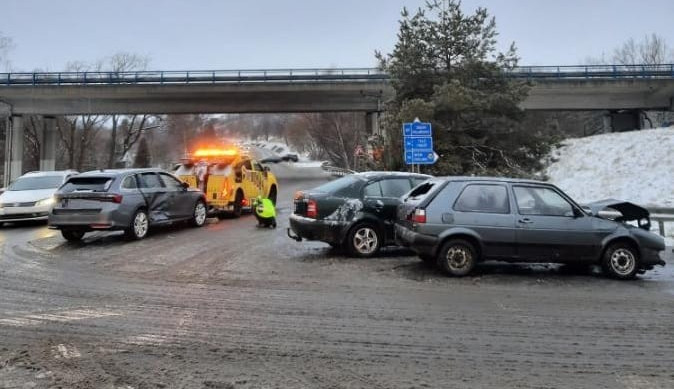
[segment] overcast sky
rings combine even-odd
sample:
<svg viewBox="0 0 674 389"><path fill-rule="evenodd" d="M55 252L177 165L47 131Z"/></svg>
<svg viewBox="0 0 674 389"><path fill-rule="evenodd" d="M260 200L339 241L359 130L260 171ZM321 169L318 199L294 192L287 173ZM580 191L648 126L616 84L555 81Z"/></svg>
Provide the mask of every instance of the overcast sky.
<svg viewBox="0 0 674 389"><path fill-rule="evenodd" d="M241 0L237 1L177 0L3 0L0 5L0 31L14 39L15 47L10 56L14 70L46 69L54 71L63 69L69 60L92 61L120 51L139 53L151 57L151 68L169 70L192 69L233 69L299 67L375 67L374 50L389 51L395 42L400 10L405 6L415 10L423 0ZM662 36L674 47L674 0L463 0L466 11L484 5L496 19L501 48L513 41L518 45L521 64L542 65L580 64L587 56L600 56L603 51L610 55L613 48L631 37L640 38L653 32Z"/></svg>

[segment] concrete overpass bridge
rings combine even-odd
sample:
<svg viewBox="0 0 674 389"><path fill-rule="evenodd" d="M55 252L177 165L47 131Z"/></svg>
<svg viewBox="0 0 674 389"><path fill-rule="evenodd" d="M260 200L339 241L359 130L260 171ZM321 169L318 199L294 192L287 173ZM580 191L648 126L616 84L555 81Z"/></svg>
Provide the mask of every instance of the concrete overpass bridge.
<svg viewBox="0 0 674 389"><path fill-rule="evenodd" d="M5 118L7 133L5 157L5 181L17 177L22 171L23 130L22 115L34 114L47 116L84 114L183 113L268 113L291 112L331 112L340 111L363 112L368 129L377 132L378 114L382 109L382 103L394 96L389 75L374 68L346 68L342 69L297 69L196 71L83 72L0 73L0 116ZM529 95L521 107L528 110L628 110L634 112L641 110L674 110L674 64L661 65L555 66L523 66L507 71L506 76L530 81L532 85ZM56 140L53 122L44 131L41 170L54 169Z"/></svg>

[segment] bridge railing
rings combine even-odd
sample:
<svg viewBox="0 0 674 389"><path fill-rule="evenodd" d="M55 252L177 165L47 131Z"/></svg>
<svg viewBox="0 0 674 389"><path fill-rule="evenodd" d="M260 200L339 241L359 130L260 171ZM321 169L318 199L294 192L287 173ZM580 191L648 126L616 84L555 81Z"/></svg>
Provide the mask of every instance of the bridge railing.
<svg viewBox="0 0 674 389"><path fill-rule="evenodd" d="M363 82L388 80L390 75L377 68L308 68L304 69L263 69L241 70L197 70L175 71L141 71L119 72L102 71L84 72L32 72L0 73L0 86L29 85L99 85L122 84L195 84L242 83L280 82L284 83L301 82ZM521 66L504 71L507 76L532 80L543 79L633 79L637 78L674 79L674 64L658 64L654 65L593 65L571 66Z"/></svg>
<svg viewBox="0 0 674 389"><path fill-rule="evenodd" d="M98 71L88 72L44 72L22 73L0 73L0 85L91 85L124 84L203 84L230 83L291 82L328 82L351 81L372 81L388 79L388 75L375 68L318 68L314 69L263 69L241 70L200 70L178 71L141 71L119 72Z"/></svg>
<svg viewBox="0 0 674 389"><path fill-rule="evenodd" d="M666 78L670 79L674 78L674 64L656 64L652 65L592 65L570 66L520 66L505 72L510 76L519 78L536 79L618 79L641 78Z"/></svg>

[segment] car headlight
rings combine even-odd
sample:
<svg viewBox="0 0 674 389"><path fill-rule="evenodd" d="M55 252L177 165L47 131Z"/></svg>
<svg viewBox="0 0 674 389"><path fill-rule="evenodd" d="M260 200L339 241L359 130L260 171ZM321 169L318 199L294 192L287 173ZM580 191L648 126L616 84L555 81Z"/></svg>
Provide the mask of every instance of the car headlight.
<svg viewBox="0 0 674 389"><path fill-rule="evenodd" d="M36 202L36 206L49 206L54 204L55 202L54 198L53 197L49 197L51 198L44 199Z"/></svg>

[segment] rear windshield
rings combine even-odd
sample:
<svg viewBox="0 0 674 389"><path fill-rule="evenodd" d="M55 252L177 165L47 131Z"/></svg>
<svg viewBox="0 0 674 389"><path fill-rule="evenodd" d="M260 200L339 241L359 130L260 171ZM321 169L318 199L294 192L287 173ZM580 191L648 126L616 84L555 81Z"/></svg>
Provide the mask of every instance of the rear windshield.
<svg viewBox="0 0 674 389"><path fill-rule="evenodd" d="M107 192L113 181L113 177L73 177L68 180L60 190L62 193L81 192Z"/></svg>
<svg viewBox="0 0 674 389"><path fill-rule="evenodd" d="M438 181L430 180L432 181L427 181L419 185L403 196L403 200L406 201L411 200L416 201L420 201L427 197L431 193L440 186L442 182Z"/></svg>
<svg viewBox="0 0 674 389"><path fill-rule="evenodd" d="M63 181L63 176L43 176L21 177L12 183L8 188L9 191L21 191L30 190L51 189L55 189L59 187Z"/></svg>
<svg viewBox="0 0 674 389"><path fill-rule="evenodd" d="M359 191L360 186L365 181L355 176L350 175L338 179L333 181L328 182L313 189L314 191L327 193L335 195L346 196L353 195L357 195Z"/></svg>

